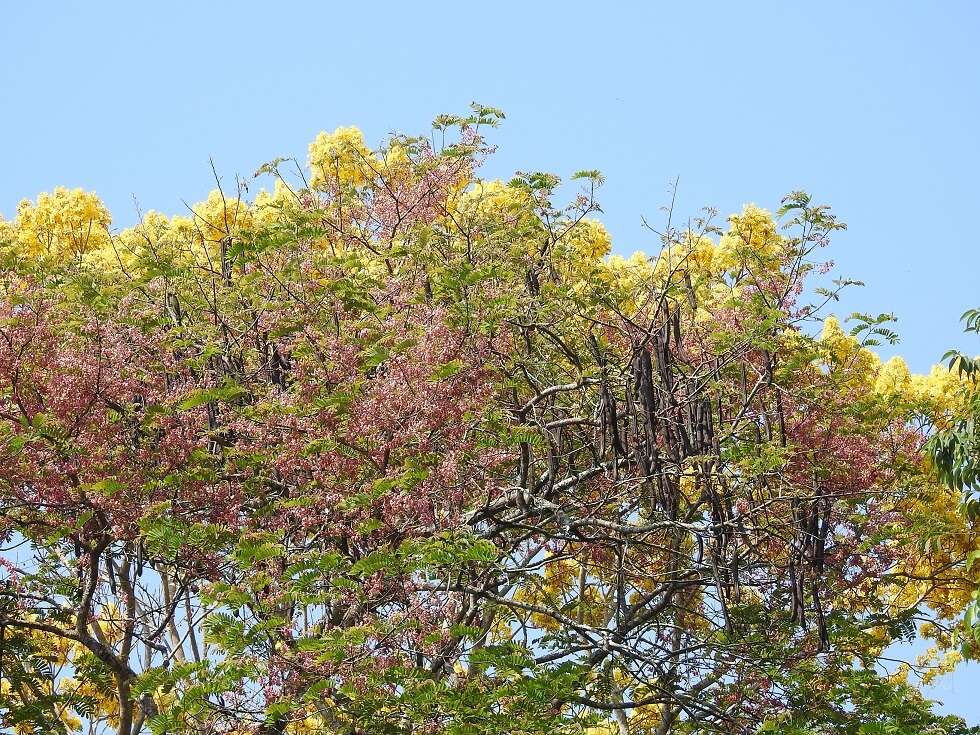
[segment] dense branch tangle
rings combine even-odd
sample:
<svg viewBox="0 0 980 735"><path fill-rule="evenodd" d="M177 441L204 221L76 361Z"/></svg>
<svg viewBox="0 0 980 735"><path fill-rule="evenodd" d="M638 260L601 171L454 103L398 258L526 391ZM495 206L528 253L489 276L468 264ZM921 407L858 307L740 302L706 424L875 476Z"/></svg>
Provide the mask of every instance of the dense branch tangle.
<svg viewBox="0 0 980 735"><path fill-rule="evenodd" d="M660 298L660 308L644 329L633 319L608 334L602 347L591 330L584 342L590 349L579 356L552 330L522 324L522 343L528 347L527 364L553 365L562 353L578 370L591 363L591 378L551 386L522 369L531 398L519 395L513 410L531 434L522 443L516 485L504 499L474 514L473 525L519 563L493 584L494 600L506 606L509 599L526 637L535 641L539 662L585 657L594 669L608 659L629 675L624 686L637 702L662 705L664 726L679 716L705 718L706 689L756 665L752 648L739 643L739 625L728 609L743 602L743 584L762 594L793 599L791 616L806 630L807 610L817 622L819 650L830 646L820 591L831 495L774 483L764 477L749 477L729 460L732 456L761 454L766 441L785 447L785 423L771 354L751 353L743 343L698 363L686 354L682 334L682 308ZM616 701L592 697L591 705L616 708ZM773 559L772 540L786 548ZM500 597L501 587L514 592L507 601ZM549 582L549 578L571 577L566 584ZM814 521L818 506L829 510Z"/></svg>
<svg viewBox="0 0 980 735"><path fill-rule="evenodd" d="M707 219L665 229L656 257L608 258L609 236L593 219L598 173L584 171L582 193L563 209L551 203L559 181L545 174L520 174L509 184L480 181L474 173L489 150L480 134L498 113L478 107L472 117L436 121L448 144L399 137L373 152L351 128L322 136L310 147L310 180L291 181L279 161L264 167L276 189L250 203L220 187L186 219L149 215L133 230L91 238L70 219L24 215L6 235L0 352L2 436L0 495L8 544L0 593L4 693L25 728L211 733L578 732L750 732L800 694L798 670L808 671L804 692L851 668L855 651L874 659L870 631L885 587L905 569L883 519L908 500L917 445L903 408L861 394L865 356L856 340L816 341L799 328L815 309L797 305L816 250L840 224L802 193L787 198L782 235L767 212L749 207L721 233ZM67 222L68 232L37 230L47 221Z"/></svg>

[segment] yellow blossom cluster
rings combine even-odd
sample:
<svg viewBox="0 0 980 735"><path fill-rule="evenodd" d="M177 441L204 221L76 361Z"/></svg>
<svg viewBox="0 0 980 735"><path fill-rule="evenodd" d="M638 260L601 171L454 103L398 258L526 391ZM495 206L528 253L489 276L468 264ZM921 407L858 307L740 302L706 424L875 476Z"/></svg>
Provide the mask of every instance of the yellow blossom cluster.
<svg viewBox="0 0 980 735"><path fill-rule="evenodd" d="M930 647L927 651L920 655L917 660L918 666L927 668L922 675L922 682L927 685L931 683L937 678L954 670L964 660L960 651L947 651L941 652L938 647Z"/></svg>
<svg viewBox="0 0 980 735"><path fill-rule="evenodd" d="M874 387L876 393L886 397L895 396L907 396L913 391L912 377L905 360L898 356L893 356L878 369Z"/></svg>
<svg viewBox="0 0 980 735"><path fill-rule="evenodd" d="M543 575L528 581L517 591L516 597L519 601L534 605L542 605L553 610L558 601L572 600L567 604L562 603L557 606L565 608L568 615L574 617L578 616L585 624L596 625L601 624L604 598L600 587L588 580L588 568L583 569L582 563L576 559L563 558L551 561L545 565ZM560 622L549 615L535 612L531 616L537 625L547 630L554 631L560 627ZM583 574L587 583L580 589L580 582Z"/></svg>
<svg viewBox="0 0 980 735"><path fill-rule="evenodd" d="M19 246L24 254L66 260L108 246L110 239L109 229L111 217L107 209L95 193L77 189L70 190L59 186L53 192L40 194L35 202L25 199L18 206L15 224Z"/></svg>
<svg viewBox="0 0 980 735"><path fill-rule="evenodd" d="M933 366L928 374L912 374L903 358L896 355L883 363L876 353L862 346L857 338L845 332L837 318L831 316L826 319L819 341L826 354L827 361L839 370L841 374L860 387L878 396L903 401L941 424L944 417L953 417L963 411L967 398L964 379L940 364Z"/></svg>
<svg viewBox="0 0 980 735"><path fill-rule="evenodd" d="M965 520L959 510L959 494L936 481L926 459L919 468L916 499L901 507L902 523L915 525L925 545L923 553L907 557L896 571L901 582L895 584L885 596L889 607L896 611L904 611L924 602L943 619L950 620L968 603L976 581L965 576L957 563L977 545L978 534ZM884 416L891 416L917 423L926 419L940 428L945 417L953 417L962 411L966 397L964 378L942 366L934 366L927 375L912 374L902 357L893 357L884 362L854 336L846 333L837 318L827 318L817 344L823 351L822 360L834 380L853 389L862 396L882 402ZM936 676L955 667L956 658L937 654L929 657L934 662L930 676ZM903 575L909 580L929 580L928 584L908 583ZM944 651L949 648L944 644L939 647Z"/></svg>
<svg viewBox="0 0 980 735"><path fill-rule="evenodd" d="M642 285L651 284L654 271L650 257L642 251L637 251L627 258L616 254L610 255L605 262L605 280L609 283L621 283L624 289L635 288Z"/></svg>
<svg viewBox="0 0 980 735"><path fill-rule="evenodd" d="M529 193L524 189L508 185L501 181L477 181L460 197L452 214L457 216L461 229L467 232L473 232L477 237L488 238L501 231L533 231L539 229L540 224L534 212L534 203Z"/></svg>
<svg viewBox="0 0 980 735"><path fill-rule="evenodd" d="M298 195L286 185L281 179L276 179L272 193L263 188L256 196L251 208L251 215L253 224L260 229L271 226L283 220L285 215L296 212L298 207Z"/></svg>
<svg viewBox="0 0 980 735"><path fill-rule="evenodd" d="M188 263L207 259L209 252L214 253L216 245L270 226L281 219L285 210L294 211L298 204L296 194L278 181L272 193L261 191L251 205L239 196L212 190L205 200L193 206L189 216L167 216L152 210L144 215L139 223L114 235L110 233L111 215L101 200L92 192L60 188L39 195L34 203L26 199L20 203L15 220L11 222L0 219L0 246L21 256L55 263L82 262L101 269L127 268L140 258Z"/></svg>
<svg viewBox="0 0 980 735"><path fill-rule="evenodd" d="M742 213L729 217L729 229L719 240L716 253L718 267L737 272L743 268L753 271L760 266L771 266L775 258L782 253L785 242L784 238L778 234L775 221L768 211L750 204L744 207Z"/></svg>
<svg viewBox="0 0 980 735"><path fill-rule="evenodd" d="M606 267L602 259L611 251L611 238L605 227L596 220L587 218L578 221L568 228L550 250L548 261L552 269L561 276L562 281L571 284L573 290L579 291Z"/></svg>
<svg viewBox="0 0 980 735"><path fill-rule="evenodd" d="M570 257L575 262L594 262L608 255L611 249L611 237L602 223L593 219L582 219L571 228L561 242L562 250L555 255Z"/></svg>
<svg viewBox="0 0 980 735"><path fill-rule="evenodd" d="M14 244L17 239L17 230L14 224L0 216L0 248L5 248Z"/></svg>
<svg viewBox="0 0 980 735"><path fill-rule="evenodd" d="M857 338L845 332L839 320L831 315L825 321L819 340L826 362L833 370L838 381L866 390L871 390L875 385L881 365L881 361L878 355L869 349L863 348Z"/></svg>
<svg viewBox="0 0 980 735"><path fill-rule="evenodd" d="M311 171L311 188L321 189L330 182L336 182L343 186L347 185L360 186L373 179L380 163L374 154L366 145L361 131L355 127L339 127L331 133L321 132L309 146L309 164Z"/></svg>
<svg viewBox="0 0 980 735"><path fill-rule="evenodd" d="M205 201L193 206L194 224L205 242L217 243L232 237L250 228L252 224L252 214L247 203L240 198L227 196L218 190L212 190Z"/></svg>
<svg viewBox="0 0 980 735"><path fill-rule="evenodd" d="M662 249L658 255L652 258L640 251L627 258L612 254L604 260L604 272L598 276L607 285L620 285L629 293L642 285L663 289L669 282L684 290L680 295L685 304L693 304L696 319L710 319L710 308L726 305L739 298L750 281L745 280L745 272L757 275L778 268L779 257L783 254L786 240L778 234L775 222L768 211L748 204L742 212L729 218L729 228L716 242L704 232L689 231L681 234L678 241Z"/></svg>

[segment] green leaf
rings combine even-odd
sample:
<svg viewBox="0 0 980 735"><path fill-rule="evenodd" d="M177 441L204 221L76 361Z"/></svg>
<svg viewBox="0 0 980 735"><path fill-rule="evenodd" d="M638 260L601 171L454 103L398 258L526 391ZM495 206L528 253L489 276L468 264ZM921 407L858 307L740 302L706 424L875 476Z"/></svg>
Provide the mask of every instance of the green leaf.
<svg viewBox="0 0 980 735"><path fill-rule="evenodd" d="M432 373L432 380L435 381L443 380L454 376L460 373L464 368L463 360L455 359L447 363L441 365Z"/></svg>

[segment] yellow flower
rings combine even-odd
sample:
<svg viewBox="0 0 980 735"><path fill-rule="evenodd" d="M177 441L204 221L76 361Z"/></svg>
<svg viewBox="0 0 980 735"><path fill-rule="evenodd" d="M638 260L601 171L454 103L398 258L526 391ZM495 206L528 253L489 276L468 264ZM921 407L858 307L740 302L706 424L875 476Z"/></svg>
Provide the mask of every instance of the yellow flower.
<svg viewBox="0 0 980 735"><path fill-rule="evenodd" d="M939 428L943 428L964 412L968 401L968 397L963 378L958 374L941 365L934 365L928 375L914 375L911 379L911 392L913 400L917 401L925 412L930 415Z"/></svg>
<svg viewBox="0 0 980 735"><path fill-rule="evenodd" d="M648 283L655 273L650 257L642 251L636 251L628 259L618 255L611 255L606 259L605 266L609 274L614 281L622 281L626 287L634 287L638 284Z"/></svg>
<svg viewBox="0 0 980 735"><path fill-rule="evenodd" d="M910 372L904 360L896 355L883 364L879 370L875 385L875 392L884 396L891 397L895 396L908 397L912 388L912 380Z"/></svg>
<svg viewBox="0 0 980 735"><path fill-rule="evenodd" d="M491 181L478 181L461 196L458 208L460 213L470 220L473 224L497 226L526 224L538 221L533 209L534 205L531 195L524 189L506 184L498 180Z"/></svg>
<svg viewBox="0 0 980 735"><path fill-rule="evenodd" d="M387 181L394 181L407 182L413 179L415 172L415 167L406 147L398 142L391 142L387 148L381 152L381 165L379 170Z"/></svg>
<svg viewBox="0 0 980 735"><path fill-rule="evenodd" d="M573 257L579 260L594 261L607 255L611 248L611 237L601 222L590 219L582 219L571 231L568 236L568 247Z"/></svg>
<svg viewBox="0 0 980 735"><path fill-rule="evenodd" d="M767 210L749 204L744 207L741 214L729 216L729 231L721 237L718 246L719 264L731 270L739 270L746 265L751 270L755 270L761 265L770 265L775 255L779 254L783 246L783 238L778 234L774 220Z"/></svg>
<svg viewBox="0 0 980 735"><path fill-rule="evenodd" d="M941 654L937 647L930 647L926 652L918 657L917 664L921 667L928 667L922 675L922 682L927 685L931 683L937 678L954 670L963 660L962 654L958 651L947 651Z"/></svg>
<svg viewBox="0 0 980 735"><path fill-rule="evenodd" d="M686 233L680 242L664 249L658 258L656 268L658 275L665 278L674 272L687 272L700 279L719 275L719 269L718 248L709 237L692 233Z"/></svg>
<svg viewBox="0 0 980 735"><path fill-rule="evenodd" d="M829 348L833 356L841 359L845 358L852 348L852 344L857 345L856 341L844 332L838 319L834 316L830 316L825 319L823 329L820 336L820 341Z"/></svg>
<svg viewBox="0 0 980 735"><path fill-rule="evenodd" d="M374 178L374 171L378 169L379 163L373 153L366 147L361 131L355 127L340 127L331 133L321 132L309 146L309 163L311 171L311 187L316 188L323 188L328 182L335 181L343 185L361 186Z"/></svg>
<svg viewBox="0 0 980 735"><path fill-rule="evenodd" d="M70 190L59 186L52 192L38 195L36 203L26 199L19 202L15 224L18 242L25 254L37 257L49 257L65 260L108 246L110 242L109 227L111 223L111 217L107 209L94 193L78 189Z"/></svg>
<svg viewBox="0 0 980 735"><path fill-rule="evenodd" d="M284 220L286 215L297 212L298 201L295 193L290 190L282 181L277 179L271 193L263 189L256 196L251 208L253 223L260 228L266 227Z"/></svg>
<svg viewBox="0 0 980 735"><path fill-rule="evenodd" d="M577 285L587 280L598 268L602 267L602 260L611 250L611 236L600 222L590 219L583 219L577 223L556 243L551 255L553 267L565 277ZM528 243L533 251L536 243L532 238Z"/></svg>
<svg viewBox="0 0 980 735"><path fill-rule="evenodd" d="M4 247L13 244L17 238L17 232L13 223L6 220L0 215L0 247Z"/></svg>
<svg viewBox="0 0 980 735"><path fill-rule="evenodd" d="M697 501L696 490L696 477L693 471L691 472L686 472L680 476L679 485L679 489L686 500L693 503Z"/></svg>
<svg viewBox="0 0 980 735"><path fill-rule="evenodd" d="M825 321L819 340L826 351L831 364L840 369L847 371L847 377L869 387L873 386L878 374L881 362L877 354L862 346L855 336L845 333L837 317L829 316Z"/></svg>
<svg viewBox="0 0 980 735"><path fill-rule="evenodd" d="M219 242L250 228L252 224L252 214L247 204L238 197L231 197L223 194L218 190L212 190L205 201L193 206L194 218L194 224L206 242Z"/></svg>

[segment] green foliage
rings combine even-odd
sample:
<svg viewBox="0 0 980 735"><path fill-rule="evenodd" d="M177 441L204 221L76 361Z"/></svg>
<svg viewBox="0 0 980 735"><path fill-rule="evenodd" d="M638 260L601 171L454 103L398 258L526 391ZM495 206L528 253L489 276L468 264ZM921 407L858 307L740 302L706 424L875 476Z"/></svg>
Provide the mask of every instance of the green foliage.
<svg viewBox="0 0 980 735"><path fill-rule="evenodd" d="M806 275L821 268L814 254L843 223L803 191L786 196L776 216L750 205L720 228L707 216L659 232L661 252L619 259L596 215L601 172L586 169L565 182L552 172L518 171L508 183L480 180L479 167L492 148L481 136L505 117L495 108L474 104L468 114L439 116L433 136L394 136L373 151L354 127L322 134L311 144L309 175L280 157L259 168L274 188L253 198L220 187L183 218L149 213L136 228L110 233L104 208L93 195L62 190L21 207L0 260L0 535L26 552L0 569L0 624L5 706L22 729L253 735L561 734L787 732L966 732L955 719L937 717L911 686L871 674L888 642L908 639L929 611L948 623L962 601L961 552L971 537L921 463L920 403L901 364L889 374L868 347L898 341L889 316L853 315L850 335L829 320L823 337L810 336L806 322L852 282L839 280L805 305ZM949 477L966 486L964 423L948 452Z"/></svg>

